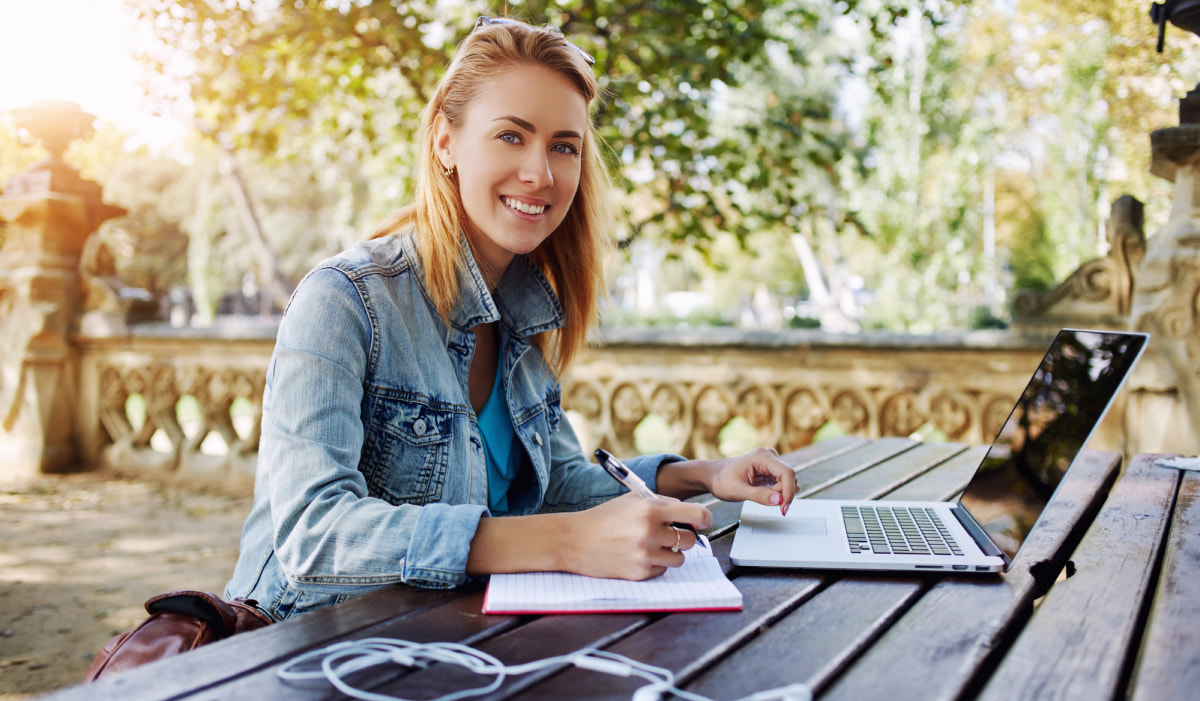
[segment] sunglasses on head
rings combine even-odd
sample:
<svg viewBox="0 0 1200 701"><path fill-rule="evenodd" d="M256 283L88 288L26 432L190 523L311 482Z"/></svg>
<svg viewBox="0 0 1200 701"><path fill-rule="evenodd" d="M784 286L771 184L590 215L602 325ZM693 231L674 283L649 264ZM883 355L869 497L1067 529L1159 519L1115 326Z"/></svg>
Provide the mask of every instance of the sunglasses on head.
<svg viewBox="0 0 1200 701"><path fill-rule="evenodd" d="M485 26L494 25L517 24L523 24L507 18L499 17L480 16L476 22L475 29ZM595 66L595 58L578 46L564 38L564 41L582 56L589 66Z"/></svg>

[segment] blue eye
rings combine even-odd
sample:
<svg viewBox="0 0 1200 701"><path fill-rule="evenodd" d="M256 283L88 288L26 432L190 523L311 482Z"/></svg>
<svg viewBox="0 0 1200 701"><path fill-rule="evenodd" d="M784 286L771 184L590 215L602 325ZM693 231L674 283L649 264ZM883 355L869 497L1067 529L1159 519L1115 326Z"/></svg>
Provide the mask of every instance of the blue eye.
<svg viewBox="0 0 1200 701"><path fill-rule="evenodd" d="M553 150L558 153L573 155L579 155L580 152L578 148L571 144L567 143L561 143L554 145Z"/></svg>
<svg viewBox="0 0 1200 701"><path fill-rule="evenodd" d="M509 131L511 132L504 132L499 135L498 138L508 143L518 144L521 143L521 138L519 134Z"/></svg>

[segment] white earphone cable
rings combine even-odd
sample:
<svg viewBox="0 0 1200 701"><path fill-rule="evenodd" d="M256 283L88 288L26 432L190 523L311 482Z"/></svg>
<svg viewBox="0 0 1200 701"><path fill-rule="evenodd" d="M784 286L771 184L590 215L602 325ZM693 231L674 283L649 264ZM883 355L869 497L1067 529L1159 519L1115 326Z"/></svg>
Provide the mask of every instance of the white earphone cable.
<svg viewBox="0 0 1200 701"><path fill-rule="evenodd" d="M492 682L437 697L436 701L453 701L486 694L499 688L507 676L526 674L545 669L568 665L591 671L624 677L635 676L650 682L633 693L631 701L660 701L674 696L690 701L712 701L706 697L675 687L673 673L669 670L640 662L608 651L586 648L567 654L511 666L480 650L456 643L415 643L407 640L386 638L367 638L356 641L338 643L297 656L276 673L283 681L325 680L346 696L364 701L411 701L402 697L372 692L353 686L346 678L355 673L376 666L391 664L423 669L433 663L444 663L462 667L480 676L493 676ZM811 691L804 684L793 684L756 693L738 701L812 701Z"/></svg>

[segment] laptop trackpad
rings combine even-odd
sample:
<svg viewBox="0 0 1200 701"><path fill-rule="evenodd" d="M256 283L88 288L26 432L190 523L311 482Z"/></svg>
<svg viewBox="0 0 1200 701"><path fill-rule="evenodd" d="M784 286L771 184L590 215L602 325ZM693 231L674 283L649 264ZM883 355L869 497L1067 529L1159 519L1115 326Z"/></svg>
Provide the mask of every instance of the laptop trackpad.
<svg viewBox="0 0 1200 701"><path fill-rule="evenodd" d="M789 535L823 536L827 534L826 520L822 518L808 517L798 517L796 518L773 518L756 520L753 526L754 532Z"/></svg>

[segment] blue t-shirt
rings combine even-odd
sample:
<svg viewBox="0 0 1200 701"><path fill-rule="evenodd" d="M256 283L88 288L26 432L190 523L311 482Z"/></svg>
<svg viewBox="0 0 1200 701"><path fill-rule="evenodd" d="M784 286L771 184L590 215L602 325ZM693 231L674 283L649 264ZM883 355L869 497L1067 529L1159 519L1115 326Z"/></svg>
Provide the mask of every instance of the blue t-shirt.
<svg viewBox="0 0 1200 701"><path fill-rule="evenodd" d="M501 370L497 368L493 387L490 395L477 417L486 453L489 499L489 509L494 516L508 513L508 491L520 468L522 455L506 405L506 399L502 389Z"/></svg>

